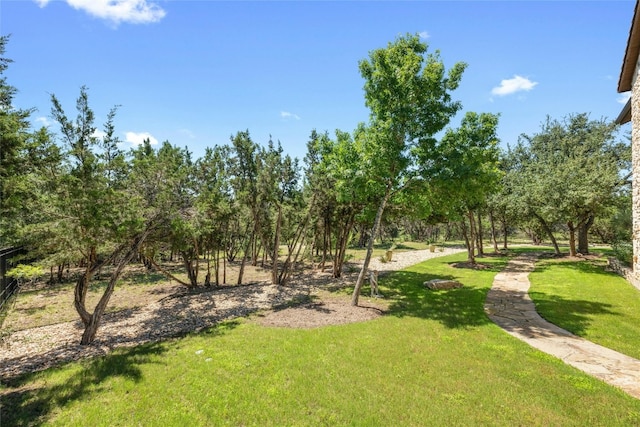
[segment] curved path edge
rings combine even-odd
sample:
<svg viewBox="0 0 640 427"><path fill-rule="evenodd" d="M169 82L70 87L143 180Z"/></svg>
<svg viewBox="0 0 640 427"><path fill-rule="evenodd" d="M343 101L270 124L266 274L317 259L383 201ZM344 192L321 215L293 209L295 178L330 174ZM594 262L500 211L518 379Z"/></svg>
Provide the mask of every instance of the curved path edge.
<svg viewBox="0 0 640 427"><path fill-rule="evenodd" d="M489 318L508 333L535 348L560 359L566 363L586 373L621 389L633 397L640 399L640 360L628 356L579 337L543 319L536 311L535 306L528 294L530 283L527 275L533 270L537 256L533 254L526 254L517 257L510 261L504 270L496 275L487 296L484 308Z"/></svg>

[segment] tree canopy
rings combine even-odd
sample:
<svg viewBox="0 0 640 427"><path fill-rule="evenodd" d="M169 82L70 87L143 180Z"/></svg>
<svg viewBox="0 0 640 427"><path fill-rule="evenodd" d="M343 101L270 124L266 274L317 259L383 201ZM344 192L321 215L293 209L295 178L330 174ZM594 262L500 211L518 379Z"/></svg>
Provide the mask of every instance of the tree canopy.
<svg viewBox="0 0 640 427"><path fill-rule="evenodd" d="M497 137L499 114L466 112L457 126L447 127L463 106L451 96L460 83L466 65L460 61L447 70L438 51L428 54L428 46L416 35L407 34L372 52L358 64L364 83L364 101L370 112L368 122L358 124L353 131L310 132L304 166L286 154L278 140L254 141L248 129L232 135L227 144L208 147L199 159L187 148L166 141L154 147L149 140L125 151L116 133L117 106L110 110L100 133L86 87L81 87L73 115L69 115L55 94L51 96L51 114L57 129L32 129L29 120L32 110L17 109L12 103L16 89L7 83L3 73L11 61L3 57L8 37L0 37L0 245L21 245L36 263L60 270L72 263L80 272L75 279L74 305L85 328L81 342L87 344L94 340L104 312L126 265L134 259L160 271L191 291L201 286L228 285L227 263L237 266L236 284L242 284L249 265L269 271L273 285L287 286L299 260L307 259L312 268L323 269L330 263L333 277L341 277L349 246L366 247L366 254L350 300L356 306L377 240L411 234L432 241L433 227L443 223L447 233L465 241L470 263L483 253L483 222L489 220L494 250L498 252L497 235L502 233L506 250L508 235L519 227L536 242L545 234L560 253L556 235L568 233L571 254L588 253L588 238L596 234L603 239L628 239L630 146L617 138L617 126L605 120L591 120L587 114L573 114L561 120L548 118L535 135L523 135L514 147L503 150ZM93 279L98 272L107 271L108 283L96 307L88 307L86 294ZM175 275L161 264L166 258L179 260L187 276Z"/></svg>
<svg viewBox="0 0 640 427"><path fill-rule="evenodd" d="M613 123L602 120L591 120L585 113L568 116L562 120L548 118L535 135L523 135L510 154L511 169L508 173L518 206L527 215L536 219L540 223L554 245L557 253L561 253L552 232L555 226L562 223L570 233L570 252L573 256L577 253L575 234L581 233L580 253L588 253L587 234L595 218L609 205L614 204L614 199L622 187L629 184L624 174L630 170L630 147L616 138L617 127Z"/></svg>
<svg viewBox="0 0 640 427"><path fill-rule="evenodd" d="M435 135L445 127L462 106L459 102L452 100L451 92L458 87L466 64L459 62L447 71L437 51L427 55L427 45L421 41L418 35L407 35L398 38L387 46L370 52L369 58L359 62L360 73L364 79L365 104L370 110L370 121L359 135L362 173L368 177L364 191L375 194L380 200L370 235L366 256L352 296L352 304L357 306L359 294L373 251L373 242L378 232L383 213L392 194L403 189L412 178L420 162L428 161L432 157L436 141Z"/></svg>

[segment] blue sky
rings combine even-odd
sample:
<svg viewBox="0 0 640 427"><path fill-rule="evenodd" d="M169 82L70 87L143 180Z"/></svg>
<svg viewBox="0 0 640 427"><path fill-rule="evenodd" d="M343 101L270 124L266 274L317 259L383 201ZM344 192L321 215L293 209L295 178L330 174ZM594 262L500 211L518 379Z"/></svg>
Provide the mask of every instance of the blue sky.
<svg viewBox="0 0 640 427"><path fill-rule="evenodd" d="M19 90L14 102L17 107L38 109L33 115L33 126L50 125L50 93L58 96L69 116L75 116L75 100L82 85L86 85L100 128L110 108L120 104L115 127L126 148L146 137L190 148L198 158L207 146L227 144L231 135L248 128L255 142L266 144L270 135L292 156L303 158L311 129L353 131L359 122L368 120L357 62L404 33L420 33L431 51L439 50L447 68L459 60L469 64L454 98L463 103L463 110L450 124L455 127L465 111L501 113L499 135L503 145L516 143L519 133L535 134L547 115L559 119L571 113L589 112L592 118L616 118L626 99L616 91L634 7L634 1L409 1L405 2L329 1L235 2L196 0L3 0L0 4L0 34L12 34L5 55L14 60L6 74L9 82Z"/></svg>

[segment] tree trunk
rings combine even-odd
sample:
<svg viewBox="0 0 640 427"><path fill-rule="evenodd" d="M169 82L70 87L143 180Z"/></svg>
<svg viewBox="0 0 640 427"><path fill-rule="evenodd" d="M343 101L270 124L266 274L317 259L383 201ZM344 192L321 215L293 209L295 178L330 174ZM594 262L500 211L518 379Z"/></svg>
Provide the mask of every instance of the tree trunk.
<svg viewBox="0 0 640 427"><path fill-rule="evenodd" d="M473 243L474 241L467 228L466 224L466 220L463 218L461 222L461 229L466 245L467 249L468 257L467 261L472 264L476 264L475 257L475 249Z"/></svg>
<svg viewBox="0 0 640 427"><path fill-rule="evenodd" d="M249 251L252 247L253 241L255 238L257 228L257 224L255 221L253 224L253 228L251 233L248 237L245 246L241 263L239 269L237 284L240 285L242 284L243 277L245 265L247 260ZM249 230L250 226L248 223L245 231L245 235Z"/></svg>
<svg viewBox="0 0 640 427"><path fill-rule="evenodd" d="M251 247L253 236L249 236L247 244L244 251L242 259L240 265L238 275L237 284L240 285L242 284L243 277L245 265L248 257L248 253Z"/></svg>
<svg viewBox="0 0 640 427"><path fill-rule="evenodd" d="M502 221L503 240L503 249L506 250L508 249L508 228L507 223L505 220L503 223Z"/></svg>
<svg viewBox="0 0 640 427"><path fill-rule="evenodd" d="M351 304L354 306L358 305L359 296L361 288L363 285L364 281L369 265L372 256L375 237L379 230L382 216L391 193L391 185L387 183L387 188L378 208L367 246L367 250L362 268L359 274L352 296Z"/></svg>
<svg viewBox="0 0 640 427"><path fill-rule="evenodd" d="M217 246L215 250L213 251L214 255L214 267L215 281L215 285L218 286L220 285L220 246Z"/></svg>
<svg viewBox="0 0 640 427"><path fill-rule="evenodd" d="M366 228L363 224L360 230L360 235L358 245L358 247L365 247L367 244L369 236L367 235Z"/></svg>
<svg viewBox="0 0 640 427"><path fill-rule="evenodd" d="M567 226L569 230L569 248L570 250L569 255L573 257L577 256L576 247L576 232L575 234L576 229L574 226L572 221L567 222Z"/></svg>
<svg viewBox="0 0 640 427"><path fill-rule="evenodd" d="M321 259L318 266L321 271L323 271L325 267L329 244L330 246L330 237L329 220L325 214L323 221L322 247L322 254Z"/></svg>
<svg viewBox="0 0 640 427"><path fill-rule="evenodd" d="M312 230L313 233L310 245L309 252L311 268L313 270L317 269L316 268L314 254L315 246L317 237L316 232L316 230Z"/></svg>
<svg viewBox="0 0 640 427"><path fill-rule="evenodd" d="M336 248L333 266L333 278L337 278L341 277L342 270L346 254L346 249L349 239L355 220L355 213L351 212L347 218L343 223L339 231L339 234L336 239Z"/></svg>
<svg viewBox="0 0 640 427"><path fill-rule="evenodd" d="M62 283L63 279L63 276L65 264L64 262L63 264L59 265L57 271L57 277L58 283Z"/></svg>
<svg viewBox="0 0 640 427"><path fill-rule="evenodd" d="M294 236L293 245L286 258L283 264L282 270L280 273L278 281L280 285L284 286L287 282L292 270L294 269L300 253L303 247L310 216L310 211L302 223L298 227ZM292 255L295 251L295 255L292 261Z"/></svg>
<svg viewBox="0 0 640 427"><path fill-rule="evenodd" d="M446 226L445 236L444 240L447 241L450 239L452 233L451 230L451 224L448 222L447 221Z"/></svg>
<svg viewBox="0 0 640 427"><path fill-rule="evenodd" d="M307 228L311 217L311 213L315 203L315 197L313 197L310 202L304 220L299 224L293 239L293 243L291 248L289 251L278 280L279 284L284 286L290 276L291 271L295 266L303 246L306 235ZM291 262L292 254L295 250L295 256Z"/></svg>
<svg viewBox="0 0 640 427"><path fill-rule="evenodd" d="M554 247L554 251L556 255L561 255L561 253L557 242L550 227L547 223L543 218L536 214L534 214L534 217L536 217L547 234L551 241Z"/></svg>
<svg viewBox="0 0 640 427"><path fill-rule="evenodd" d="M94 273L91 268L87 267L84 274L78 278L74 291L74 306L82 321L85 327L89 324L91 315L86 308L86 295L90 278Z"/></svg>
<svg viewBox="0 0 640 427"><path fill-rule="evenodd" d="M494 253L499 253L499 252L496 233L495 221L492 210L489 210L489 216L491 231L491 236L494 249Z"/></svg>
<svg viewBox="0 0 640 427"><path fill-rule="evenodd" d="M192 286L188 283L183 281L172 274L168 271L163 268L158 264L155 261L152 257L147 257L145 254L145 256L148 261L153 267L172 280L174 280L178 283L184 286L188 287Z"/></svg>
<svg viewBox="0 0 640 427"><path fill-rule="evenodd" d="M477 253L478 257L483 257L484 255L483 240L483 231L481 219L481 212L478 208L477 215Z"/></svg>
<svg viewBox="0 0 640 427"><path fill-rule="evenodd" d="M469 210L467 215L468 215L470 227L469 228L469 237L470 248L471 257L467 260L474 265L476 263L475 254L475 244L477 240L477 230L475 224L475 220L474 215L472 210Z"/></svg>
<svg viewBox="0 0 640 427"><path fill-rule="evenodd" d="M136 237L129 245L127 251L117 264L112 273L108 284L103 294L95 308L93 314L90 315L88 323L85 324L85 329L82 336L80 344L85 345L91 344L95 339L100 322L115 288L116 283L120 277L124 269L138 252L142 244L148 235L150 231L149 229ZM116 254L122 252L122 247L116 250ZM114 260L117 256L111 256L109 259Z"/></svg>
<svg viewBox="0 0 640 427"><path fill-rule="evenodd" d="M188 251L180 251L180 254L183 260L183 264L185 267L189 281L189 287L193 288L197 287L198 276L198 272L197 261L194 265L194 257L198 257L197 251L192 249Z"/></svg>
<svg viewBox="0 0 640 427"><path fill-rule="evenodd" d="M207 250L206 252L205 250L206 264L206 272L204 284L208 288L211 284L211 260L212 252Z"/></svg>
<svg viewBox="0 0 640 427"><path fill-rule="evenodd" d="M227 282L226 274L227 272L227 265L226 267L227 260L225 255L223 258L223 282L221 283L226 284Z"/></svg>
<svg viewBox="0 0 640 427"><path fill-rule="evenodd" d="M251 246L251 265L253 266L257 266L258 255L259 251L258 239L254 238L253 242ZM263 263L262 267L264 267L264 261L263 259ZM257 227L256 230L257 232Z"/></svg>
<svg viewBox="0 0 640 427"><path fill-rule="evenodd" d="M77 280L74 292L74 306L82 321L84 326L87 327L91 320L91 315L86 308L86 296L90 282L94 275L105 265L109 263L124 249L121 245L107 258L102 261L98 261L96 256L92 256L88 257L93 260L87 263L84 274ZM92 248L90 252L95 254L95 248Z"/></svg>
<svg viewBox="0 0 640 427"><path fill-rule="evenodd" d="M589 214L588 219L578 226L578 252L584 255L590 254L589 253L588 234L590 229L594 222L594 214Z"/></svg>
<svg viewBox="0 0 640 427"><path fill-rule="evenodd" d="M274 242L272 266L272 284L279 284L278 263L279 251L280 239L282 216L282 210L281 206L278 206L278 213L276 223L276 227L275 231Z"/></svg>

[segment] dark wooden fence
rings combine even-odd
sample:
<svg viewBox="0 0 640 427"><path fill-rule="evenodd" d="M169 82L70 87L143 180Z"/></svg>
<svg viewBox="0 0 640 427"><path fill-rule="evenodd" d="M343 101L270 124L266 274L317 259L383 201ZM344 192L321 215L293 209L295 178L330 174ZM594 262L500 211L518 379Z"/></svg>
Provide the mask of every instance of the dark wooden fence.
<svg viewBox="0 0 640 427"><path fill-rule="evenodd" d="M17 291L18 285L18 281L8 276L7 277L7 272L13 265L11 259L22 252L21 248L5 248L0 250L0 314L6 309L5 305L10 299L13 294Z"/></svg>

